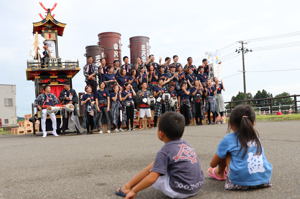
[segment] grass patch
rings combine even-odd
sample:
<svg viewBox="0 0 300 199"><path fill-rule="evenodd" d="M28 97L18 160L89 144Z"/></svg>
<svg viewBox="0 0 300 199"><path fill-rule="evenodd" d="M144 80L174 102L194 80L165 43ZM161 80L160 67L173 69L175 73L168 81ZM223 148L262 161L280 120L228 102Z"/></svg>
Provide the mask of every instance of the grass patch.
<svg viewBox="0 0 300 199"><path fill-rule="evenodd" d="M10 132L6 131L0 131L0 135L5 135L12 134Z"/></svg>
<svg viewBox="0 0 300 199"><path fill-rule="evenodd" d="M278 121L295 120L300 120L300 114L289 114L285 115L256 115L257 122L258 121Z"/></svg>

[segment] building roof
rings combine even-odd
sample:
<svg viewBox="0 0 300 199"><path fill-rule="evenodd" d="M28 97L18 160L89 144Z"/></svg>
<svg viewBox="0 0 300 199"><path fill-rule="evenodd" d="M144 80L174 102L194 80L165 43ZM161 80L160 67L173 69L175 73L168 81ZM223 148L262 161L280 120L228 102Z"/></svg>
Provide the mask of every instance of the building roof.
<svg viewBox="0 0 300 199"><path fill-rule="evenodd" d="M0 86L15 86L17 85L11 84L0 84Z"/></svg>
<svg viewBox="0 0 300 199"><path fill-rule="evenodd" d="M47 15L42 21L36 22L33 23L33 33L39 32L37 33L41 34L43 30L56 30L58 35L61 36L63 35L64 29L66 25L65 23L62 23L56 20L51 14L50 9L48 9Z"/></svg>

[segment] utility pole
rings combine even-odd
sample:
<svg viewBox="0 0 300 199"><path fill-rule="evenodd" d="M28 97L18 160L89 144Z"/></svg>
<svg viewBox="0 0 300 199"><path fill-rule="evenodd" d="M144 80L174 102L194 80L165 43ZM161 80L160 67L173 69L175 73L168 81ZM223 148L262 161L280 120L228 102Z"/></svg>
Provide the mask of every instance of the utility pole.
<svg viewBox="0 0 300 199"><path fill-rule="evenodd" d="M243 71L242 69L243 77L243 85L245 97L246 97L247 92L246 89L246 77L245 62L245 54L248 52L252 52L252 50L250 49L245 48L245 46L243 45L248 44L244 41L239 41L238 43L242 44L241 45L241 47L237 49L236 48L236 52L239 54L240 52L242 55L242 67Z"/></svg>

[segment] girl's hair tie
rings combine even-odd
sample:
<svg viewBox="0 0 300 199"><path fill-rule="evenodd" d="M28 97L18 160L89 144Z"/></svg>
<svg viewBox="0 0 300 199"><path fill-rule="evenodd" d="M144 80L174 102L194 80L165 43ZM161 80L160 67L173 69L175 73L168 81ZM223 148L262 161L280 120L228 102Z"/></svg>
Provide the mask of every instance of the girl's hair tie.
<svg viewBox="0 0 300 199"><path fill-rule="evenodd" d="M245 118L249 118L248 117L247 115L245 115L241 117Z"/></svg>

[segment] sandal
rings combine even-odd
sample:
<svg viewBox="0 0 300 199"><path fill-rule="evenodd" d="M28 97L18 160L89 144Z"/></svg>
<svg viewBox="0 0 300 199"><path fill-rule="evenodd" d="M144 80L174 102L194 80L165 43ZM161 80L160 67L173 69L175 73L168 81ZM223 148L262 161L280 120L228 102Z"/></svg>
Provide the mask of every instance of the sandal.
<svg viewBox="0 0 300 199"><path fill-rule="evenodd" d="M216 174L216 168L217 167L213 168L210 167L207 172L209 177L219 181L225 181L227 178L227 172L224 172L224 177L221 177Z"/></svg>
<svg viewBox="0 0 300 199"><path fill-rule="evenodd" d="M117 196L124 197L125 199L126 195L122 190L120 187L115 193Z"/></svg>

